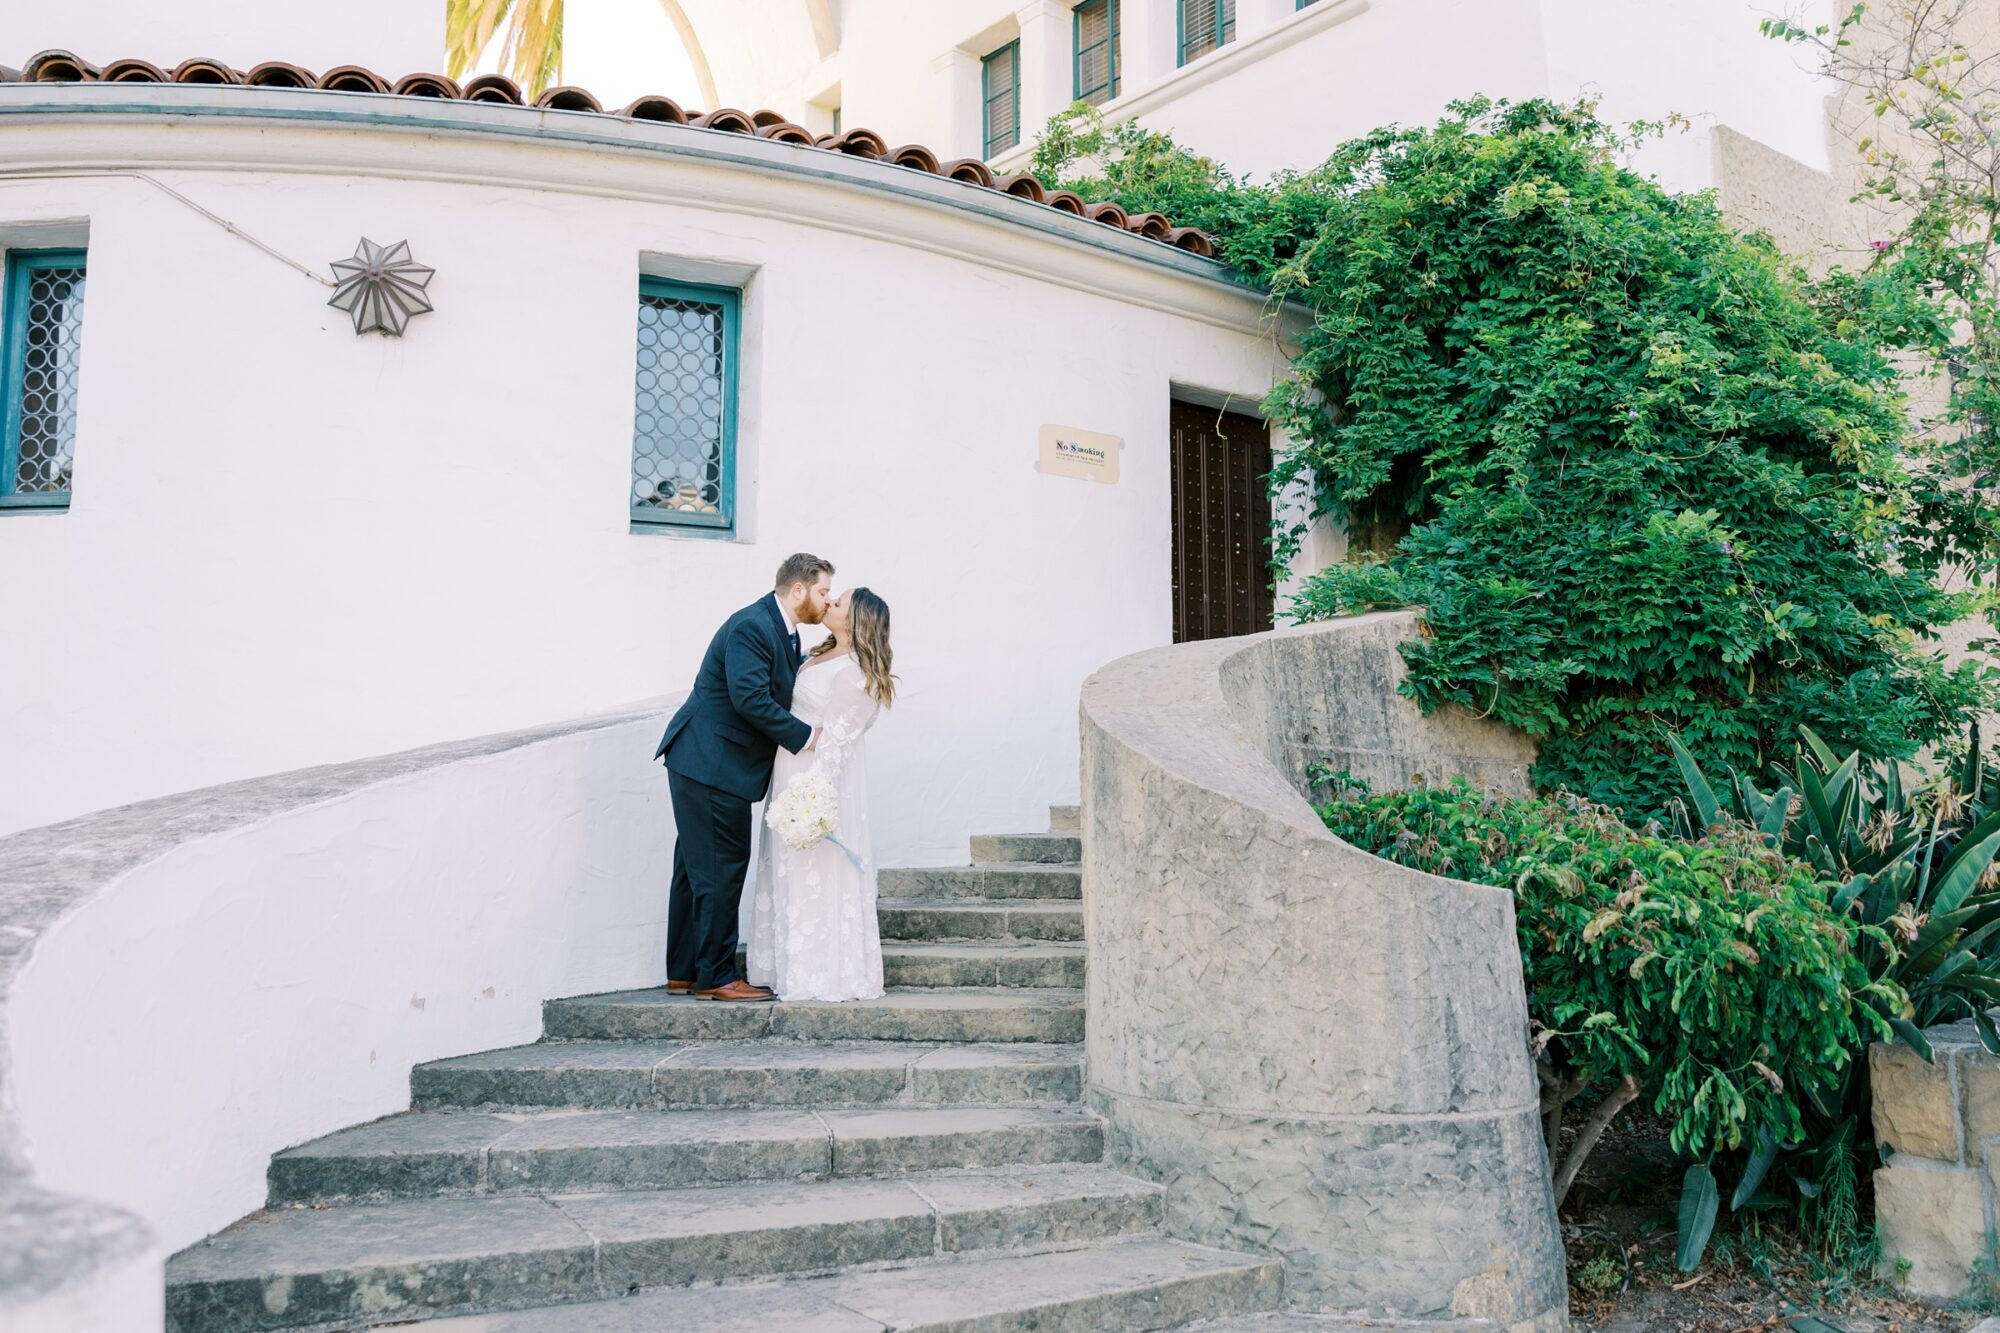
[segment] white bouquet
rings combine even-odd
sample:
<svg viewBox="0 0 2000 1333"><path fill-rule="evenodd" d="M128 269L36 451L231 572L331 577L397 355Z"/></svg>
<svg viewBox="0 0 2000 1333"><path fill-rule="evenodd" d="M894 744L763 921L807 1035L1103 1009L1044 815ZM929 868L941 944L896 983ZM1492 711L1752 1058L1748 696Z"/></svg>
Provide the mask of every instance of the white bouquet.
<svg viewBox="0 0 2000 1333"><path fill-rule="evenodd" d="M767 803L765 822L790 848L803 851L813 848L835 831L838 821L838 796L833 783L816 771L810 770L796 775L785 789Z"/></svg>

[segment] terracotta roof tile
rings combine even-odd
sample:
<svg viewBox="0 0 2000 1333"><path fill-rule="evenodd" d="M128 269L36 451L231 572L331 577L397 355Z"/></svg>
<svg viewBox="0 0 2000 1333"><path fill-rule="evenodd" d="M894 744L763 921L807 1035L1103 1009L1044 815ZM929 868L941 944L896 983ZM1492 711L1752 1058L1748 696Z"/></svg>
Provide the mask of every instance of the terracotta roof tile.
<svg viewBox="0 0 2000 1333"><path fill-rule="evenodd" d="M247 73L245 82L253 86L285 88L312 88L316 83L316 76L310 71L296 65L280 61L268 61L255 66Z"/></svg>
<svg viewBox="0 0 2000 1333"><path fill-rule="evenodd" d="M641 96L616 112L606 112L594 95L579 87L551 87L533 102L539 109L599 115L757 136L778 142L874 160L1001 192L1206 257L1215 255L1213 239L1196 227L1176 227L1158 212L1129 215L1117 203L1092 204L1070 191L1049 192L1035 176L1020 172L997 181L985 162L968 158L942 162L932 150L914 143L891 150L885 138L863 127L817 137L773 110L689 112L668 96ZM20 70L0 65L0 82L84 82L103 81L200 84L244 84L266 88L320 89L347 93L390 94L526 106L519 85L496 73L477 76L462 85L440 74L415 73L392 82L366 67L345 64L317 76L302 67L279 61L263 62L244 73L213 59L189 59L169 71L140 59L120 60L99 68L64 50L47 50L32 56Z"/></svg>

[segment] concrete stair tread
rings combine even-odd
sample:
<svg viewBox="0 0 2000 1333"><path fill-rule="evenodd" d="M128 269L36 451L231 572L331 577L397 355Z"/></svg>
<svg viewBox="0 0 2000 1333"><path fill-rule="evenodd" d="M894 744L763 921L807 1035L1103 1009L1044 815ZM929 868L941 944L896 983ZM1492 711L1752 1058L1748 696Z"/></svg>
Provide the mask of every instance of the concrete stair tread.
<svg viewBox="0 0 2000 1333"><path fill-rule="evenodd" d="M1035 899L1074 902L1082 898L1081 866L1073 862L1042 860L975 860L972 865L884 868L879 875L879 892L887 899L945 899L973 901Z"/></svg>
<svg viewBox="0 0 2000 1333"><path fill-rule="evenodd" d="M813 1041L876 1040L903 1042L1079 1042L1085 1034L1081 991L1073 989L995 987L936 990L893 990L876 999L842 1002L713 1003L655 988L550 1001L544 1008L545 1037L558 1041L633 1040L736 1040L765 1037Z"/></svg>
<svg viewBox="0 0 2000 1333"><path fill-rule="evenodd" d="M1077 915L1081 913L1081 905L1075 901L1026 898L992 898L975 900L943 898L882 897L878 903L879 907L935 909L974 912L1019 912L1055 915Z"/></svg>
<svg viewBox="0 0 2000 1333"><path fill-rule="evenodd" d="M1046 831L1029 833L974 835L970 841L971 858L975 865L1012 864L1062 865L1077 868L1081 858L1080 833L1065 831Z"/></svg>
<svg viewBox="0 0 2000 1333"><path fill-rule="evenodd" d="M1032 1058L1075 1059L1081 1048L1068 1044L1018 1043L997 1045L944 1043L932 1044L864 1041L798 1042L752 1041L681 1042L666 1041L542 1042L449 1058L424 1065L419 1069L582 1068L612 1069L705 1068L801 1068L835 1065L854 1067L905 1067L941 1058L987 1057L1001 1061Z"/></svg>
<svg viewBox="0 0 2000 1333"><path fill-rule="evenodd" d="M1087 951L1082 941L1038 940L993 940L989 941L883 941L884 955L894 952L902 954L919 953L941 956L1015 956L1022 955L1084 957ZM998 989L969 987L964 989Z"/></svg>
<svg viewBox="0 0 2000 1333"><path fill-rule="evenodd" d="M1097 1161L1102 1155L1102 1127L1094 1116L1078 1107L899 1106L840 1110L633 1110L518 1112L430 1111L406 1113L332 1134L276 1155L270 1169L273 1205L368 1196L590 1192L771 1180L853 1177L933 1170Z"/></svg>
<svg viewBox="0 0 2000 1333"><path fill-rule="evenodd" d="M170 1325L178 1329L229 1330L300 1327L361 1315L380 1320L609 1295L636 1288L684 1285L723 1273L749 1278L1025 1246L1080 1243L1151 1231L1160 1221L1160 1187L1093 1164L913 1176L900 1179L749 1183L727 1187L498 1198L430 1198L263 1211L171 1258L167 1272Z"/></svg>
<svg viewBox="0 0 2000 1333"><path fill-rule="evenodd" d="M1082 941L1084 929L1083 905L1078 900L884 897L877 902L884 941L923 942L950 940L1051 940Z"/></svg>
<svg viewBox="0 0 2000 1333"><path fill-rule="evenodd" d="M1448 1318L1436 1320L1382 1316L1329 1314L1303 1312L1268 1312L1227 1316L1189 1326L1185 1333L1340 1333L1344 1330L1402 1330L1406 1333L1500 1333L1504 1325L1496 1320L1477 1318Z"/></svg>
<svg viewBox="0 0 2000 1333"><path fill-rule="evenodd" d="M413 1095L418 1106L728 1107L849 1105L907 1101L924 1104L1077 1101L1081 1093L1081 1046L1067 1043L1026 1042L794 1041L761 1036L750 1040L547 1042L453 1058L420 1066L412 1074Z"/></svg>
<svg viewBox="0 0 2000 1333"><path fill-rule="evenodd" d="M963 942L888 941L883 944L884 975L897 986L950 988L963 987L1076 990L1085 981L1086 953L1082 942L994 939Z"/></svg>
<svg viewBox="0 0 2000 1333"><path fill-rule="evenodd" d="M708 1333L927 1333L975 1329L983 1333L1027 1333L1031 1330L1145 1330L1171 1327L1225 1311L1254 1309L1275 1303L1280 1292L1277 1262L1147 1236L1027 1255L976 1255L871 1271L696 1289L647 1292L623 1299L440 1321L424 1326L440 1333L652 1333L683 1328Z"/></svg>
<svg viewBox="0 0 2000 1333"><path fill-rule="evenodd" d="M606 1006L701 1008L705 1010L769 1015L795 1009L819 1012L838 1009L844 1011L944 1009L964 1011L1043 1007L1075 1007L1083 1002L1080 989L1043 988L1025 996L1019 988L992 987L986 988L967 987L946 989L890 989L881 997L835 1003L774 1001L762 1004L718 1004L681 996L669 996L660 988L600 994L550 1002L551 1006L587 1004Z"/></svg>

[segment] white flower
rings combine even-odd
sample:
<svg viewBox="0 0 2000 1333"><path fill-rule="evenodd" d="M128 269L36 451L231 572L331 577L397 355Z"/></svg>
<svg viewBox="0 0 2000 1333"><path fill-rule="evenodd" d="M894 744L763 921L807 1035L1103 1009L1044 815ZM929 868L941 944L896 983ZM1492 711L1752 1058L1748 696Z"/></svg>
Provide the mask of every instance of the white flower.
<svg viewBox="0 0 2000 1333"><path fill-rule="evenodd" d="M838 819L838 795L831 782L814 770L796 776L783 792L771 798L767 804L765 823L794 850L806 850L815 846L836 830Z"/></svg>

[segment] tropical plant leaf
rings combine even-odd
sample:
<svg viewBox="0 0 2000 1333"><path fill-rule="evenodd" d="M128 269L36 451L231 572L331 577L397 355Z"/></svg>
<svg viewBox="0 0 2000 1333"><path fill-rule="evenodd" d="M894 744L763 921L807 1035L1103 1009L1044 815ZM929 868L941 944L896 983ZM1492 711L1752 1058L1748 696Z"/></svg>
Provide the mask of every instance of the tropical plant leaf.
<svg viewBox="0 0 2000 1333"><path fill-rule="evenodd" d="M1801 724L1798 729L1802 737L1823 769L1832 770L1841 763L1834 753L1809 726Z"/></svg>
<svg viewBox="0 0 2000 1333"><path fill-rule="evenodd" d="M1774 847L1782 847L1785 829L1788 822L1794 793L1790 787L1781 787L1771 800L1764 816L1758 821L1759 829Z"/></svg>
<svg viewBox="0 0 2000 1333"><path fill-rule="evenodd" d="M1928 1063L1935 1063L1935 1057L1931 1045L1921 1029L1907 1019L1891 1016L1888 1022L1905 1044L1915 1051Z"/></svg>
<svg viewBox="0 0 2000 1333"><path fill-rule="evenodd" d="M1698 1266L1707 1246L1717 1217L1719 1198L1717 1183L1709 1166L1699 1162L1685 1171L1677 1212L1677 1240L1676 1261L1680 1272L1692 1272Z"/></svg>
<svg viewBox="0 0 2000 1333"><path fill-rule="evenodd" d="M1759 1128L1756 1148L1746 1164L1743 1175L1732 1195L1730 1207L1733 1211L1742 1209L1755 1196L1779 1150L1779 1143L1767 1124Z"/></svg>
<svg viewBox="0 0 2000 1333"><path fill-rule="evenodd" d="M2000 850L2000 811L1996 811L1962 835L1941 869L1934 889L1930 895L1930 907L1933 912L1949 912L1958 907L1973 891Z"/></svg>
<svg viewBox="0 0 2000 1333"><path fill-rule="evenodd" d="M1678 737L1670 732L1667 739L1704 830L1722 821L1722 809L1718 800L1695 759Z"/></svg>

